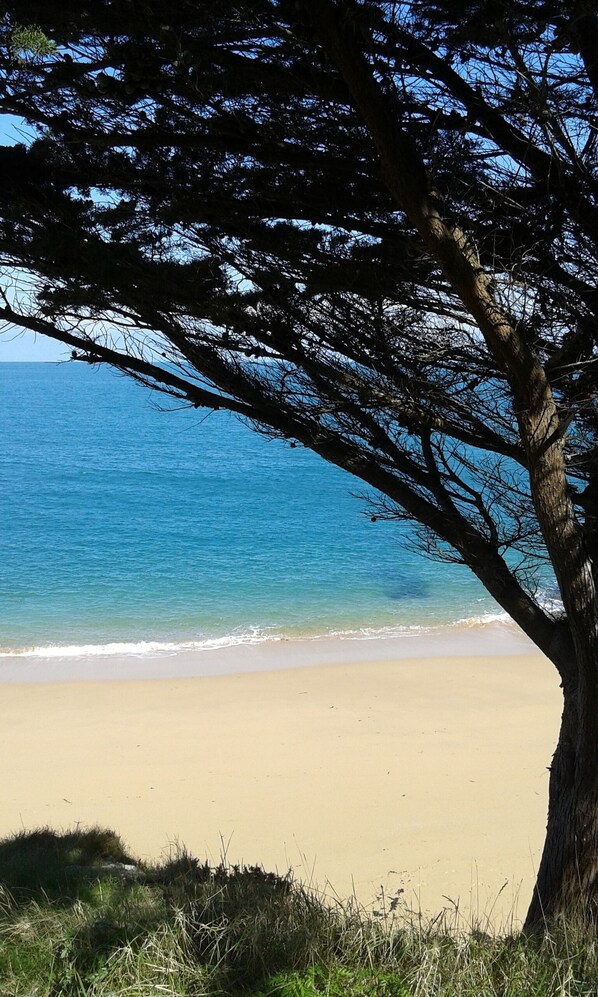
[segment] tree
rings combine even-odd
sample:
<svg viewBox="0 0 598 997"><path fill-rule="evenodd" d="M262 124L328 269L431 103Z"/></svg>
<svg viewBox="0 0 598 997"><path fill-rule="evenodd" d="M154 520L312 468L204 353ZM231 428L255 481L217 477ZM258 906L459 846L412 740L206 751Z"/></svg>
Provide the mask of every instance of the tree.
<svg viewBox="0 0 598 997"><path fill-rule="evenodd" d="M464 562L559 670L564 699L561 730L551 768L547 837L526 927L567 912L598 917L598 478L597 345L598 185L598 17L590 0L409 0L389 4L372 0L251 0L228 3L144 0L44 3L20 0L3 4L0 110L25 120L36 132L29 144L0 149L0 240L5 268L0 319L67 343L75 360L109 364L191 406L230 409L259 428L310 448L373 488L380 515L414 520L426 549ZM544 561L552 567L562 600L563 613L549 613L537 595L537 567Z"/></svg>

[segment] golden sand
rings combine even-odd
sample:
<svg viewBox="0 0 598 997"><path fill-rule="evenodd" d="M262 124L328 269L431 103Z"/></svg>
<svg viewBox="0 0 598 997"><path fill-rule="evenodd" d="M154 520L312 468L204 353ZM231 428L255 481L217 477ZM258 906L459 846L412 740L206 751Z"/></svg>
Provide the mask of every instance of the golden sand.
<svg viewBox="0 0 598 997"><path fill-rule="evenodd" d="M384 890L388 898L399 892L408 905L432 913L457 901L465 915L503 921L515 909L525 914L545 827L547 772L558 728L560 700L556 673L541 655L522 655L406 660L281 670L215 677L126 681L3 684L0 711L2 794L1 835L46 824L58 828L96 824L114 827L138 856L155 858L177 841L202 859L255 863L283 872L288 869L331 895L352 895L368 905Z"/></svg>

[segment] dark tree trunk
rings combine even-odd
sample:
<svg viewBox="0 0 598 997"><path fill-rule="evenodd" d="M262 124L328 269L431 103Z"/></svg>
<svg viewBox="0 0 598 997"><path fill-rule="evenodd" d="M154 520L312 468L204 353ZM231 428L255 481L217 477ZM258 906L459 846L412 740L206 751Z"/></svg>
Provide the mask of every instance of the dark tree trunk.
<svg viewBox="0 0 598 997"><path fill-rule="evenodd" d="M565 690L564 703L559 739L550 772L548 817L546 838L533 896L524 927L527 932L538 932L556 918L563 917L598 923L598 756L595 743L585 745L581 742L575 691Z"/></svg>

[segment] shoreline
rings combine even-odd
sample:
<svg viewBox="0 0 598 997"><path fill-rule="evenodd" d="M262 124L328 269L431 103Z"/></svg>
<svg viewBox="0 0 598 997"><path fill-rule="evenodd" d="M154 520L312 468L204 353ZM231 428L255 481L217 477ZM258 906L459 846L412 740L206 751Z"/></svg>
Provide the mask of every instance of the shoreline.
<svg viewBox="0 0 598 997"><path fill-rule="evenodd" d="M287 872L333 897L352 897L379 910L381 893L429 916L458 904L462 917L498 927L526 913L546 820L547 770L557 736L560 702L557 673L542 655L531 653L479 653L342 661L298 668L286 656L288 642L278 643L261 669L192 677L153 675L154 681L121 673L114 682L104 673L100 679L6 682L0 702L0 742L4 806L0 821L0 836L35 827L112 826L140 858L154 858L178 841L200 860L261 864L270 871Z"/></svg>
<svg viewBox="0 0 598 997"><path fill-rule="evenodd" d="M474 657L480 655L531 655L540 653L531 640L511 622L494 621L418 629L385 635L366 635L307 637L278 637L214 647L197 647L167 650L161 648L136 652L74 653L72 648L52 648L50 653L17 652L0 654L0 684L9 683L116 681L203 677L333 665L429 658Z"/></svg>

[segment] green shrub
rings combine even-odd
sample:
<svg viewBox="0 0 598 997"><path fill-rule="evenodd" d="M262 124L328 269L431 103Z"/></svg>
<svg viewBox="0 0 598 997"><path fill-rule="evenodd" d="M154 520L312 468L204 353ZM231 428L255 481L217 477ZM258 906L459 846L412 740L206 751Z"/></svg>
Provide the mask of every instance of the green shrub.
<svg viewBox="0 0 598 997"><path fill-rule="evenodd" d="M17 900L28 900L34 897L47 896L66 899L87 890L94 877L90 876L89 869L112 863L127 865L134 863L119 837L112 831L95 827L90 829L58 833L46 827L29 833L21 832L0 842L0 884Z"/></svg>

